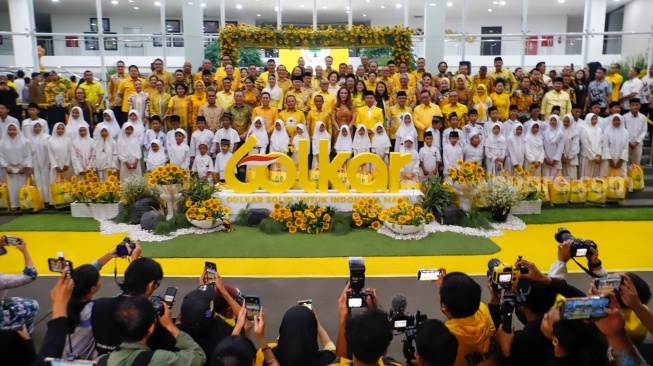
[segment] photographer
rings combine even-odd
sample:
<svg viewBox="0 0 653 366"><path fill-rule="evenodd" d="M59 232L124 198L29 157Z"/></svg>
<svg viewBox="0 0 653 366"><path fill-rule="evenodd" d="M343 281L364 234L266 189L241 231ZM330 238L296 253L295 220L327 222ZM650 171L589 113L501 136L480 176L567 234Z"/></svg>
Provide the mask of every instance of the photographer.
<svg viewBox="0 0 653 366"><path fill-rule="evenodd" d="M558 258L551 266L548 273L549 277L565 280L568 273L567 262L572 259L571 252L571 248L574 240L566 240L558 245ZM592 254L587 257L587 267L596 277L606 277L608 274L606 270L602 268L602 263L598 257L599 254L597 249L591 247L587 250Z"/></svg>
<svg viewBox="0 0 653 366"><path fill-rule="evenodd" d="M14 275L6 274L0 274L0 291L3 291L2 298L2 315L0 319L0 329L6 329L21 330L25 324L30 335L34 329L34 319L39 309L39 305L36 300L23 298L14 297L6 298L6 290L19 287L33 282L36 278L38 273L33 263L25 241L21 238L10 238L16 241L12 244L21 252L24 258L24 266L23 273ZM7 254L7 246L9 246L6 234L0 237L0 251Z"/></svg>
<svg viewBox="0 0 653 366"><path fill-rule="evenodd" d="M187 334L179 330L174 324L170 311L165 303L161 302L163 314L158 316L150 300L137 296L123 300L117 311L115 318L122 342L119 349L109 354L107 362L107 366L129 366L134 364L155 365L201 366L205 364L207 358L200 346ZM155 323L167 330L175 339L175 348L179 350L175 352L161 350L151 351L147 344L155 329Z"/></svg>
<svg viewBox="0 0 653 366"><path fill-rule="evenodd" d="M131 263L125 272L123 281L120 285L123 293L115 297L97 299L93 307L91 317L91 323L98 353L103 354L115 350L120 342L120 332L114 320L105 314L114 314L123 302L129 298L138 297L149 299L156 289L160 286L160 282L163 278L163 272L160 264L150 258L138 258ZM174 341L166 329L156 325L154 335L148 338L152 349L171 349L174 345Z"/></svg>
<svg viewBox="0 0 653 366"><path fill-rule="evenodd" d="M627 309L622 308L626 322L632 317L633 312L650 333L653 333L653 314L646 305L651 300L651 291L647 284L638 276L633 273L620 274L622 282L617 293L618 297ZM626 326L627 333L630 328ZM634 336L629 334L631 340Z"/></svg>
<svg viewBox="0 0 653 366"><path fill-rule="evenodd" d="M418 366L453 366L456 360L458 346L458 342L456 338L449 330L444 323L438 320L427 320L418 326L415 342L416 346L415 361Z"/></svg>
<svg viewBox="0 0 653 366"><path fill-rule="evenodd" d="M497 365L498 356L494 338L495 328L487 306L481 302L481 287L469 276L460 272L454 272L447 274L444 268L441 269L443 278L437 282L441 288L439 289L441 310L448 319L445 323L450 332L458 339L458 350L455 365L460 366L471 364L483 366L490 365Z"/></svg>

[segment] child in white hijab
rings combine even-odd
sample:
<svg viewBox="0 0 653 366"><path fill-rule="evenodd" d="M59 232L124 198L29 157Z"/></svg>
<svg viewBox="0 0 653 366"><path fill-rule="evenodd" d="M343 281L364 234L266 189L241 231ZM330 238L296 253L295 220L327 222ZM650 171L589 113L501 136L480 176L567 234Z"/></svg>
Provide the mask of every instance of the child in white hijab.
<svg viewBox="0 0 653 366"><path fill-rule="evenodd" d="M371 145L370 138L368 135L368 130L364 124L360 124L357 128L355 135L354 135L352 147L353 156L364 153L370 152Z"/></svg>
<svg viewBox="0 0 653 366"><path fill-rule="evenodd" d="M76 139L72 141L72 146L71 159L74 172L81 179L86 171L92 168L91 164L92 160L94 141L90 138L88 128L85 126L80 126L78 130L78 134Z"/></svg>
<svg viewBox="0 0 653 366"><path fill-rule="evenodd" d="M419 176L419 168L420 162L418 152L414 148L413 136L407 136L403 140L402 147L400 153L404 154L408 153L411 154L411 162L403 166L400 172L401 176L401 183L413 183L418 182Z"/></svg>
<svg viewBox="0 0 653 366"><path fill-rule="evenodd" d="M320 141L325 139L328 143L328 147L327 151L330 152L331 150L331 138L330 134L326 131L326 125L322 121L318 121L315 126L315 128L312 139L312 149L313 155L312 168L314 169L318 166L320 150Z"/></svg>
<svg viewBox="0 0 653 366"><path fill-rule="evenodd" d="M557 115L553 114L549 117L549 126L543 131L543 145L545 153L545 157L541 176L553 179L561 172L562 168L561 158L564 151L564 139L562 123Z"/></svg>
<svg viewBox="0 0 653 366"><path fill-rule="evenodd" d="M165 166L168 160L165 150L162 145L161 141L157 139L153 139L150 143L149 150L146 159L147 172L151 173L159 166Z"/></svg>
<svg viewBox="0 0 653 366"><path fill-rule="evenodd" d="M114 113L112 109L108 109L103 112L103 123L105 123L108 129L110 136L113 140L116 140L121 130L120 126L116 118ZM99 124L93 134L94 139L97 139L99 135Z"/></svg>
<svg viewBox="0 0 653 366"><path fill-rule="evenodd" d="M599 120L597 115L593 113L588 113L586 117L585 122L581 124L579 131L581 144L580 158L580 178L594 178L600 176L602 153L603 155L603 133L601 129L598 125Z"/></svg>
<svg viewBox="0 0 653 366"><path fill-rule="evenodd" d="M277 152L281 153L286 154L288 150L289 141L289 137L284 125L284 121L280 119L277 119L274 124L273 132L270 137L270 152Z"/></svg>
<svg viewBox="0 0 653 366"><path fill-rule="evenodd" d="M247 139L251 136L255 136L257 140L255 147L251 149L248 155L259 154L265 154L267 147L269 144L269 138L266 129L265 125L265 121L263 117L260 116L255 118L253 122L247 135Z"/></svg>
<svg viewBox="0 0 653 366"><path fill-rule="evenodd" d="M145 125L141 118L140 114L141 113L134 109L129 111L128 116L128 120L133 124L134 132L134 136L141 141L142 141L144 133L145 133Z"/></svg>
<svg viewBox="0 0 653 366"><path fill-rule="evenodd" d="M78 107L73 107L66 127L66 135L72 142L76 139L78 135L79 127L84 126L89 127L88 122L84 120L82 108Z"/></svg>
<svg viewBox="0 0 653 366"><path fill-rule="evenodd" d="M575 125L573 117L570 113L563 117L562 123L563 125L564 147L563 154L561 159L562 161L562 175L570 180L574 180L578 179L578 169L579 161L578 157L580 150L580 139L578 129Z"/></svg>
<svg viewBox="0 0 653 366"><path fill-rule="evenodd" d="M609 176L611 171L615 171L618 176L622 177L626 177L627 162L629 157L629 136L624 123L623 117L618 114L614 114L610 117L612 122L603 133L603 139L601 171L601 176Z"/></svg>
<svg viewBox="0 0 653 366"><path fill-rule="evenodd" d="M525 148L524 128L521 123L516 122L512 126L512 130L508 140L507 141L507 151L506 155L505 168L512 177L517 166L521 166L524 168L525 151L526 147Z"/></svg>
<svg viewBox="0 0 653 366"><path fill-rule="evenodd" d="M387 165L389 161L389 157L390 149L392 145L388 135L387 134L385 129L381 123L377 123L374 127L374 134L371 146L372 152L383 159Z"/></svg>
<svg viewBox="0 0 653 366"><path fill-rule="evenodd" d="M294 151L292 155L292 159L295 163L299 163L299 140L308 140L308 147L310 150L310 138L307 129L305 125L300 123L296 127L295 135L292 142L294 147ZM309 152L304 152L307 153Z"/></svg>
<svg viewBox="0 0 653 366"><path fill-rule="evenodd" d="M117 151L120 164L120 178L121 182L125 182L126 179L133 176L142 176L142 171L140 161L142 158L140 139L135 136L135 129L131 121L129 121L124 124L116 142Z"/></svg>
<svg viewBox="0 0 653 366"><path fill-rule="evenodd" d="M540 131L540 127L541 123L535 121L530 124L529 123L530 129L525 138L525 169L530 170L530 166L533 165L535 169L531 172L531 176L538 177L542 177L542 164L545 155L544 150L542 137Z"/></svg>
<svg viewBox="0 0 653 366"><path fill-rule="evenodd" d="M179 167L183 169L190 169L190 149L186 142L187 140L187 135L185 129L180 128L175 131L175 144L174 144L168 148L169 159L171 164L177 165Z"/></svg>
<svg viewBox="0 0 653 366"><path fill-rule="evenodd" d="M32 166L32 152L29 142L25 139L20 131L18 124L11 122L7 127L7 131L0 141L0 167L5 171L12 209L16 210L20 207L19 190L26 182L29 170Z"/></svg>
<svg viewBox="0 0 653 366"><path fill-rule="evenodd" d="M409 136L413 138L412 142L413 141L417 141L417 136L418 136L416 128L415 128L412 115L409 113L405 113L399 117L403 121L398 129L397 128L396 137L394 151L400 151L404 140Z"/></svg>
<svg viewBox="0 0 653 366"><path fill-rule="evenodd" d="M91 163L91 167L96 173L100 181L105 181L108 177L108 170L111 169L115 172L118 171L120 165L119 162L116 141L114 141L111 135L110 125L103 122L98 125L96 129L97 134L96 135Z"/></svg>
<svg viewBox="0 0 653 366"><path fill-rule="evenodd" d="M60 122L53 125L53 134L48 141L48 151L51 168L50 177L50 183L57 183L59 174L63 178L67 180L73 175L72 162L71 164L72 148L71 140L66 135L66 126Z"/></svg>
<svg viewBox="0 0 653 366"><path fill-rule="evenodd" d="M353 146L352 137L350 134L349 125L343 124L340 128L340 133L339 133L334 146L335 153L344 152L352 152L352 144Z"/></svg>
<svg viewBox="0 0 653 366"><path fill-rule="evenodd" d="M48 123L37 121L32 124L30 130L32 135L28 136L28 141L32 149L32 168L35 182L34 183L40 191L44 203L49 204L51 199L50 194L50 165L48 149L48 141L50 137L45 131L45 127Z"/></svg>
<svg viewBox="0 0 653 366"><path fill-rule="evenodd" d="M506 140L501 131L502 123L496 122L492 124L491 133L486 139L484 144L485 150L486 169L488 174L496 175L502 172L505 160L506 150Z"/></svg>

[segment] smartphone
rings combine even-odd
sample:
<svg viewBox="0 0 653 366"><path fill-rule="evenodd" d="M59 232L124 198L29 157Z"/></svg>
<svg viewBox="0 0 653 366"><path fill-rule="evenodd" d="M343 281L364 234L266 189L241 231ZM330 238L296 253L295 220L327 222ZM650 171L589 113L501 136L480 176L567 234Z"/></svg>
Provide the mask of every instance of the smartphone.
<svg viewBox="0 0 653 366"><path fill-rule="evenodd" d="M253 320L255 316L259 316L260 312L260 300L259 296L255 295L245 295L245 304L247 316L248 321L249 320Z"/></svg>
<svg viewBox="0 0 653 366"><path fill-rule="evenodd" d="M207 282L210 283L215 283L217 278L217 267L215 263L206 261L205 264L205 270L207 278Z"/></svg>
<svg viewBox="0 0 653 366"><path fill-rule="evenodd" d="M169 309L171 309L173 305L176 295L177 291L177 287L168 287L164 296L164 301L168 306Z"/></svg>
<svg viewBox="0 0 653 366"><path fill-rule="evenodd" d="M304 306L310 309L311 311L313 308L312 303L312 299L309 299L305 300L300 300L297 302L299 306Z"/></svg>
<svg viewBox="0 0 653 366"><path fill-rule="evenodd" d="M606 277L604 278L599 278L595 280L595 286L599 292L613 292L617 291L622 283L622 277Z"/></svg>
<svg viewBox="0 0 653 366"><path fill-rule="evenodd" d="M73 266L72 262L70 260L66 260L62 257L58 258L50 258L48 259L49 269L51 272L55 272L62 273L65 268L69 268L69 271L72 272Z"/></svg>
<svg viewBox="0 0 653 366"><path fill-rule="evenodd" d="M6 235L5 237L6 245L11 246L17 246L21 244L21 240L20 238Z"/></svg>
<svg viewBox="0 0 653 366"><path fill-rule="evenodd" d="M441 270L437 269L420 269L417 275L417 279L421 281L426 281L439 280L441 276Z"/></svg>
<svg viewBox="0 0 653 366"><path fill-rule="evenodd" d="M79 366L86 366L97 365L97 361L87 360L75 360L47 358L45 358L46 365L53 366L66 366L70 365Z"/></svg>
<svg viewBox="0 0 653 366"><path fill-rule="evenodd" d="M606 297L590 296L591 297L567 298L564 302L562 314L563 318L567 320L581 320L603 318L607 316L605 310L609 305L610 299Z"/></svg>

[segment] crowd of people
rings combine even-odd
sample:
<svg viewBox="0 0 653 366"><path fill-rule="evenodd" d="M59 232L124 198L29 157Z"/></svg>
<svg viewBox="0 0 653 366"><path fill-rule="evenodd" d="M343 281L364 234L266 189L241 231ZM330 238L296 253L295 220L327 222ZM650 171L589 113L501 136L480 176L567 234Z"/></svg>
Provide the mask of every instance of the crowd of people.
<svg viewBox="0 0 653 366"><path fill-rule="evenodd" d="M462 61L455 77L443 61L435 74L425 70L425 58L418 58L412 73L407 63L390 61L384 67L364 55L357 69L342 62L335 71L332 57L326 57L324 66L309 67L301 57L291 71L270 59L264 72L253 65L238 70L227 55L218 69L207 59L195 74L189 61L173 74L165 70L162 59L154 60L146 80L137 66L117 62L117 73L110 76L107 95L89 70L78 84L64 83L56 72L47 73L43 82L39 73L32 74L32 82L0 74L0 178L6 177L14 210L18 208L17 192L31 174L47 205L50 199L49 184L94 170L102 180L108 170L119 171L120 180L151 171L168 162L192 171L197 178L211 182L224 181L224 167L238 147L254 135L258 141L248 154L287 153L299 163L299 141L309 140L309 162L317 163L320 140L327 140L330 152L373 153L387 161L390 152L412 153L412 162L402 169L402 180L409 182L423 181L457 166L457 161L478 161L492 174L528 170L532 176L555 178L559 173L570 180L615 175L625 177L628 164L641 164L644 141L652 126L646 123L653 97L653 67L640 79L640 69L630 68L626 82L620 75L620 65L612 65L609 72L598 63L591 63L583 70L564 69L547 73L544 61L525 74L520 67L512 71L504 68L501 57L495 58L493 71L482 65L476 75L470 75L470 64ZM22 112L15 100L21 96L28 117L20 122Z"/></svg>
<svg viewBox="0 0 653 366"><path fill-rule="evenodd" d="M502 365L572 365L576 366L619 365L648 365L638 350L653 327L653 314L646 306L651 297L650 286L635 273L607 274L595 248L590 248L587 258L588 273L594 277L618 279L621 283L613 292L593 285L586 292L566 283L567 263L572 257L573 239L558 244L558 257L545 276L532 262L521 259L513 265L521 272L517 283L499 288L489 276L487 283L490 299L487 304L481 301L482 287L464 272L447 272L443 267L431 290L439 293L439 306L445 320L416 318L402 329L412 334L401 358L387 354L394 335L401 330L395 320L406 320L405 304L398 300L389 314L378 303L378 289L365 288L364 308L351 308L348 300L355 290L349 281L338 299L333 299L333 306L338 306L338 333L334 344L313 309L300 305L288 309L283 316L276 341L268 343L270 330L266 333L264 308L253 314L241 290L225 283L218 273L214 280L203 272L196 288L169 304L152 295L165 280L162 268L155 260L141 257L138 242L129 256L131 260L120 286L122 292L114 297L94 298L102 285L99 270L110 260L120 260L115 248L94 262L74 268L65 268L51 292L52 312L43 343L37 353L30 335L39 306L34 300L6 296L0 323L0 346L4 365L46 365L46 359L95 360L101 365L120 366L138 365L251 366L273 365L298 366L354 365L359 366L411 364L425 366ZM586 296L600 296L608 300L599 310L603 315L589 321L568 316L565 300ZM0 275L0 285L3 290L25 285L37 277L24 241L20 240L16 248L25 255L25 269L22 275ZM515 321L504 309L510 294L514 300ZM4 236L0 240L0 248L4 249L8 242Z"/></svg>

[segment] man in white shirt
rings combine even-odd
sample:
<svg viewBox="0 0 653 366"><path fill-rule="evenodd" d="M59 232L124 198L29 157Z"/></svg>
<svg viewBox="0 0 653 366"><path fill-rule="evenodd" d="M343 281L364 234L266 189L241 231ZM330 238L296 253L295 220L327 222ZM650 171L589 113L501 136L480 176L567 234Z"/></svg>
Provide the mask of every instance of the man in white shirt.
<svg viewBox="0 0 653 366"><path fill-rule="evenodd" d="M641 164L641 160L643 143L647 130L647 125L646 118L643 114L639 113L640 106L641 104L638 98L629 99L629 104L631 108L630 112L623 115L625 121L625 125L629 136L629 164Z"/></svg>
<svg viewBox="0 0 653 366"><path fill-rule="evenodd" d="M3 139L2 138L6 132L9 125L9 124L14 123L18 126L20 126L20 125L19 121L15 118L9 115L10 110L9 109L5 104L0 103L0 139Z"/></svg>
<svg viewBox="0 0 653 366"><path fill-rule="evenodd" d="M221 151L220 145L222 140L226 139L231 141L231 145L229 151L233 153L236 151L237 144L241 141L238 133L235 129L231 128L231 124L233 118L231 114L226 111L221 117L221 121L223 125L223 128L217 130L214 136L213 141L215 146L212 151Z"/></svg>
<svg viewBox="0 0 653 366"><path fill-rule="evenodd" d="M649 73L641 79L643 86L640 96L641 104L640 113L647 117L651 114L650 109L650 105L653 100L653 64L649 69ZM649 138L653 137L653 125L647 123L649 135Z"/></svg>
<svg viewBox="0 0 653 366"><path fill-rule="evenodd" d="M640 69L636 67L632 67L628 72L628 76L629 80L625 81L622 86L620 93L619 102L623 103L622 113L626 113L630 111L629 100L633 98L640 98L640 94L643 88L643 84L641 80L638 79Z"/></svg>

